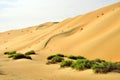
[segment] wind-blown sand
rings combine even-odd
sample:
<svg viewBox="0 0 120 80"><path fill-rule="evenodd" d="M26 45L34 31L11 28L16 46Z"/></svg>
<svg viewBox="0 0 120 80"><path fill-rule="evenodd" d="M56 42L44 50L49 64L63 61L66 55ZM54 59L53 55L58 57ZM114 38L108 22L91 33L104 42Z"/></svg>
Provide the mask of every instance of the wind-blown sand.
<svg viewBox="0 0 120 80"><path fill-rule="evenodd" d="M116 3L116 4L111 5L89 13L84 15L78 16L74 18L70 18L65 20L61 22L49 22L36 26L34 26L27 28L17 30L13 30L5 32L0 33L0 70L1 74L0 76L0 80L112 80L116 79L119 80L120 78L120 74L118 73L98 74L94 74L91 70L79 71L72 70L71 68L60 69L59 65L46 65L46 57L52 54L58 53L62 53L66 55L71 55L71 54L84 56L89 59L93 59L97 58L104 59L110 61L120 61L120 48L119 50L120 44L120 3ZM16 61L6 58L8 57L3 54L5 51L12 51L15 50L19 52L25 52L31 50L35 50L37 53L37 55L32 56L33 60L25 60L27 59L15 60Z"/></svg>

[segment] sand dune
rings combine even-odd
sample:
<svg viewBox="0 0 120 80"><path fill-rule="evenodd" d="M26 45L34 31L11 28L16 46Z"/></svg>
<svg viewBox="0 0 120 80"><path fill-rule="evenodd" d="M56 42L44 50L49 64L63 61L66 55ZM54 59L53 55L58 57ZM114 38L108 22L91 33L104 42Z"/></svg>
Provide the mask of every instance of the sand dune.
<svg viewBox="0 0 120 80"><path fill-rule="evenodd" d="M2 78L2 80L74 80L80 80L78 79L87 80L113 80L116 76L116 78L120 79L120 74L110 73L111 74L101 75L95 75L92 71L88 70L81 72L74 71L68 68L69 69L59 70L59 69L58 65L50 65L52 66L45 65L46 57L51 54L58 53L62 53L66 55L74 54L75 55L80 55L84 56L89 59L92 59L99 58L111 61L120 61L120 48L119 50L120 44L120 2L115 4L114 4L100 9L89 13L84 15L81 15L73 18L69 18L61 22L49 22L35 26L30 27L22 29L14 30L9 31L0 33L0 59L2 67L0 67L7 75L0 75L0 78ZM19 52L25 52L29 50L35 50L38 54L38 55L32 57L34 61L26 60L22 60L12 61L5 56L4 57L3 52L8 51L12 51L15 50ZM89 75L86 79L85 75ZM26 66L20 66L24 64ZM62 77L63 79L60 78ZM15 79L18 78L20 79Z"/></svg>

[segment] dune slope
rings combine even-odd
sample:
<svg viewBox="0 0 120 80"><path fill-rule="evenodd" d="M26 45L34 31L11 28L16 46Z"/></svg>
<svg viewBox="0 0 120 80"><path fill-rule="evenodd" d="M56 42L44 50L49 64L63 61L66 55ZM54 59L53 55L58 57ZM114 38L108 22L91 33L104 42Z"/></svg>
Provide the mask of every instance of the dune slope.
<svg viewBox="0 0 120 80"><path fill-rule="evenodd" d="M120 61L119 57L120 55L120 48L119 50L120 44L120 19L120 3L116 3L116 4L111 5L100 9L89 13L84 15L78 16L74 18L70 18L58 23L59 22L50 22L28 28L18 30L14 30L1 33L0 34L0 49L1 53L8 51L16 50L22 52L24 52L32 49L42 53L50 54L55 53L63 53L67 55L71 54L82 55L86 57L91 59L96 58L100 58L108 60L116 61Z"/></svg>

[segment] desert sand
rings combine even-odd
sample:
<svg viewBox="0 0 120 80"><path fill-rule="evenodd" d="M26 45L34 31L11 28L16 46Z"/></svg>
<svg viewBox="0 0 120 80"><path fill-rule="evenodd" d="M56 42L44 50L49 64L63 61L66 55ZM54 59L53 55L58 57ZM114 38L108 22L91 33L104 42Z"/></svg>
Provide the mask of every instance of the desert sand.
<svg viewBox="0 0 120 80"><path fill-rule="evenodd" d="M89 13L72 18L69 18L61 22L49 22L35 26L32 26L27 28L2 32L0 34L0 80L116 80L114 79L120 80L120 74L118 73L98 74L93 73L93 71L89 70L81 71L77 71L70 68L61 69L58 64L50 65L46 65L46 57L52 54L59 53L61 53L67 55L72 55L70 54L84 56L89 59L93 59L97 58L104 59L109 61L113 61L115 62L120 61L120 48L119 50L120 44L120 2L115 4L114 4L100 9ZM9 51L14 51L14 50L18 52L25 52L31 50L35 50L37 54L32 56L33 60L19 59L21 60L14 60L7 58L7 56L3 54L4 52Z"/></svg>

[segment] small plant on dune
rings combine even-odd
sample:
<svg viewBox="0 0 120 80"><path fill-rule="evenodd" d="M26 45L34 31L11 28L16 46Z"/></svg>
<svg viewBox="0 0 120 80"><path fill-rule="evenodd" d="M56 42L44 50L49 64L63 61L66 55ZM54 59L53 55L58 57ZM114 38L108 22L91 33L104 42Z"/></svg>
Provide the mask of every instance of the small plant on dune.
<svg viewBox="0 0 120 80"><path fill-rule="evenodd" d="M51 55L47 57L47 60L51 60L52 58L56 56L57 55Z"/></svg>
<svg viewBox="0 0 120 80"><path fill-rule="evenodd" d="M100 62L102 63L94 64L92 67L93 71L96 73L104 73L111 72L113 70L112 63L110 62Z"/></svg>
<svg viewBox="0 0 120 80"><path fill-rule="evenodd" d="M51 55L47 57L47 60L51 60L53 57L57 56L62 57L66 57L62 54L58 54L54 55Z"/></svg>
<svg viewBox="0 0 120 80"><path fill-rule="evenodd" d="M91 61L95 64L96 63L107 62L105 60L99 59L96 59L94 60Z"/></svg>
<svg viewBox="0 0 120 80"><path fill-rule="evenodd" d="M64 61L64 58L59 56L57 56L55 55L52 59L47 62L47 64L53 64L61 62L63 59Z"/></svg>
<svg viewBox="0 0 120 80"><path fill-rule="evenodd" d="M85 57L81 56L77 56L77 59L87 59Z"/></svg>
<svg viewBox="0 0 120 80"><path fill-rule="evenodd" d="M64 61L64 58L59 56L56 56L54 57L50 60L54 63L61 62L63 59Z"/></svg>
<svg viewBox="0 0 120 80"><path fill-rule="evenodd" d="M96 64L104 62L107 62L105 60L99 59L94 59L96 60L91 60L91 65L92 67L95 63Z"/></svg>
<svg viewBox="0 0 120 80"><path fill-rule="evenodd" d="M73 62L74 61L68 60L62 60L61 65L60 63L60 67L70 67Z"/></svg>
<svg viewBox="0 0 120 80"><path fill-rule="evenodd" d="M20 59L24 58L28 59L32 59L30 56L19 53L17 53L11 56L13 57L10 58L16 59Z"/></svg>
<svg viewBox="0 0 120 80"><path fill-rule="evenodd" d="M76 60L79 59L87 59L81 56L75 56L71 55L67 57L70 59Z"/></svg>
<svg viewBox="0 0 120 80"><path fill-rule="evenodd" d="M113 68L120 71L120 63L114 63L113 67L115 67Z"/></svg>
<svg viewBox="0 0 120 80"><path fill-rule="evenodd" d="M16 51L12 51L10 52L6 52L3 54L8 55L8 58L16 59L20 59L24 58L29 59L33 59L28 55L23 54L21 53L17 53Z"/></svg>
<svg viewBox="0 0 120 80"><path fill-rule="evenodd" d="M26 52L25 55L29 55L36 54L34 50L33 50Z"/></svg>
<svg viewBox="0 0 120 80"><path fill-rule="evenodd" d="M83 59L78 59L78 60L72 63L71 67L74 69L78 70L82 70L91 68L91 64L89 60Z"/></svg>
<svg viewBox="0 0 120 80"><path fill-rule="evenodd" d="M16 54L16 51L13 51L9 52L4 52L5 56L6 55Z"/></svg>
<svg viewBox="0 0 120 80"><path fill-rule="evenodd" d="M62 57L65 57L65 55L59 53L55 55Z"/></svg>
<svg viewBox="0 0 120 80"><path fill-rule="evenodd" d="M112 63L111 66L110 70L114 72L116 72L120 73L120 63Z"/></svg>
<svg viewBox="0 0 120 80"><path fill-rule="evenodd" d="M72 59L77 60L77 57L72 55L68 56L69 59Z"/></svg>

